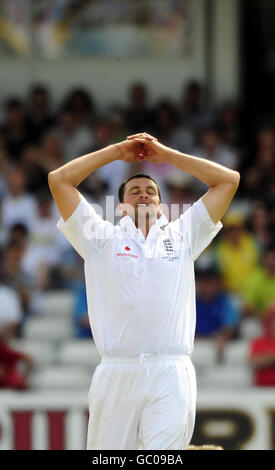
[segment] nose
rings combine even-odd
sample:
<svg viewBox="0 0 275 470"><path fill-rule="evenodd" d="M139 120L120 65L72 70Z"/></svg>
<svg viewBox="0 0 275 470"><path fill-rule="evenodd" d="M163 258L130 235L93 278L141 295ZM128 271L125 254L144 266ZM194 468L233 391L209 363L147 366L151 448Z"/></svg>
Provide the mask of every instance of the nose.
<svg viewBox="0 0 275 470"><path fill-rule="evenodd" d="M149 201L147 200L149 199L147 194L145 192L140 194L139 202L145 201Z"/></svg>

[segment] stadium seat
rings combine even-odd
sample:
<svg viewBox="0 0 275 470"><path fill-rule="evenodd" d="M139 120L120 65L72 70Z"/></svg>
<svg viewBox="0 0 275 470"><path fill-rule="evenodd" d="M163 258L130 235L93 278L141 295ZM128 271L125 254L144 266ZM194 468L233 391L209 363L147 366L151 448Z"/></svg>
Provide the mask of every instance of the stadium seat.
<svg viewBox="0 0 275 470"><path fill-rule="evenodd" d="M215 342L211 339L195 339L194 346L194 350L192 356L192 361L195 367L204 367L209 366L215 363L217 354Z"/></svg>
<svg viewBox="0 0 275 470"><path fill-rule="evenodd" d="M61 364L84 365L88 367L95 367L100 361L100 356L98 352L92 339L80 339L76 340L70 340L63 343L60 348L59 355L59 360Z"/></svg>
<svg viewBox="0 0 275 470"><path fill-rule="evenodd" d="M225 348L225 361L227 365L233 365L235 364L236 366L241 365L248 365L249 340L245 339L241 339L243 340L237 340L228 342Z"/></svg>
<svg viewBox="0 0 275 470"><path fill-rule="evenodd" d="M35 341L23 339L16 339L9 344L15 349L30 355L33 359L34 365L47 365L51 364L54 358L55 349L51 341Z"/></svg>
<svg viewBox="0 0 275 470"><path fill-rule="evenodd" d="M44 294L42 311L42 315L47 316L51 316L58 317L62 316L66 317L70 317L72 313L73 305L73 293L70 291L59 290L61 291L49 291Z"/></svg>
<svg viewBox="0 0 275 470"><path fill-rule="evenodd" d="M249 318L244 318L241 323L240 330L240 334L242 338L247 339L251 339L261 335L262 333L262 329L260 320L257 318L251 318L247 317Z"/></svg>
<svg viewBox="0 0 275 470"><path fill-rule="evenodd" d="M30 379L30 386L34 389L64 389L69 390L84 389L88 390L91 382L92 376L91 371L85 369L60 366L49 366L31 374Z"/></svg>
<svg viewBox="0 0 275 470"><path fill-rule="evenodd" d="M65 318L57 316L55 317L46 317L40 316L38 317L30 317L26 322L24 328L24 337L29 340L46 340L59 341L68 339L73 337L73 329L72 322L71 318Z"/></svg>
<svg viewBox="0 0 275 470"><path fill-rule="evenodd" d="M251 370L249 366L245 366L227 365L220 365L218 366L214 366L208 369L207 376L204 377L203 384L204 387L218 389L230 389L232 388L237 389L241 389L250 387L252 383L252 379ZM202 380L201 383L202 386Z"/></svg>

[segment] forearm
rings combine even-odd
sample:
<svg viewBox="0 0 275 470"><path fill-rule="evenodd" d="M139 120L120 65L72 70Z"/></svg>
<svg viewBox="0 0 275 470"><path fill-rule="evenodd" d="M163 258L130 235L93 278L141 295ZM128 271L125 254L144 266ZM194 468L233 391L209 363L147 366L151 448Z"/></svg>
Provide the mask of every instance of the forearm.
<svg viewBox="0 0 275 470"><path fill-rule="evenodd" d="M222 183L229 183L233 181L235 182L239 177L238 172L206 159L201 158L184 154L178 151L167 147L165 158L165 162L173 165L180 169L185 171L194 176L210 187L212 187Z"/></svg>
<svg viewBox="0 0 275 470"><path fill-rule="evenodd" d="M53 171L49 174L49 179L54 178L60 182L68 184L77 187L85 179L92 173L103 166L112 162L119 159L119 147L115 144L106 147L97 151L85 155L77 158L69 162L57 169Z"/></svg>

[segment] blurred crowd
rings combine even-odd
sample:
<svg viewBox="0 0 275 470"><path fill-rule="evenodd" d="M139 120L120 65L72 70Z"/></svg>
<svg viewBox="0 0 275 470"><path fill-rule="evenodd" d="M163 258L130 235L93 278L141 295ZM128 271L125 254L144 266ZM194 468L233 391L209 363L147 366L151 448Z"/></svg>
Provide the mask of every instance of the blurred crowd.
<svg viewBox="0 0 275 470"><path fill-rule="evenodd" d="M83 268L83 261L56 227L60 215L48 188L48 173L72 159L125 139L128 135L143 131L150 133L166 145L186 153L209 159L241 172L240 186L226 215L222 220L224 228L196 262L197 306L197 338L213 338L217 345L217 361L222 362L227 341L241 337L241 325L244 318L254 316L263 327L263 336L269 338L270 363L275 371L275 328L265 319L274 316L275 294L275 250L274 239L275 217L275 127L272 119L262 122L255 134L247 136L243 131L242 113L237 103L228 100L214 107L208 104L204 88L200 83L193 81L183 87L175 103L166 96L151 105L149 86L139 82L132 84L128 90L126 106L116 102L101 112L95 96L81 87L67 92L59 105L53 105L50 89L41 84L34 85L24 100L12 96L0 102L0 343L0 387L8 386L10 379L20 388L26 386L22 377L5 377L5 364L10 360L12 365L22 358L29 369L30 357L8 357L9 338L24 336L24 323L33 315L40 315L43 309L44 293L56 289L69 289L74 292L75 304L73 315L76 337L92 337L88 321ZM170 204L192 203L206 191L207 187L197 179L167 164L154 165L147 161L130 165L118 161L101 168L85 180L78 188L91 203L104 204L106 195L116 195L119 184L127 177L136 173L148 173L160 183L163 202ZM251 347L251 364L256 365L258 347Z"/></svg>

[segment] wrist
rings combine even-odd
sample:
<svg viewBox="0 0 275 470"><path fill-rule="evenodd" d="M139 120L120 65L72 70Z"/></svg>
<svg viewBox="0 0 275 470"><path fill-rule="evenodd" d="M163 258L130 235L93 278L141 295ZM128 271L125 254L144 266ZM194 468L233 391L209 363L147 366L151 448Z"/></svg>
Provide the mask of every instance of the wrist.
<svg viewBox="0 0 275 470"><path fill-rule="evenodd" d="M178 150L167 147L167 150L163 153L165 153L164 160L167 163L177 166L178 161L182 158L182 153L179 151Z"/></svg>
<svg viewBox="0 0 275 470"><path fill-rule="evenodd" d="M112 152L114 157L114 160L121 160L122 158L122 154L120 146L120 143L116 143L109 146L112 148Z"/></svg>

